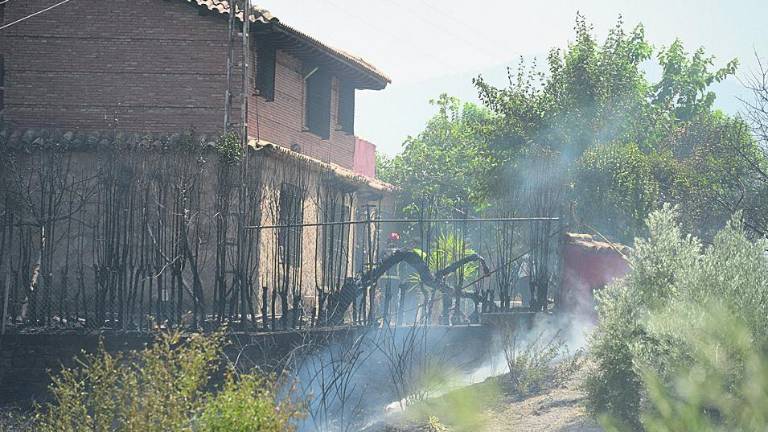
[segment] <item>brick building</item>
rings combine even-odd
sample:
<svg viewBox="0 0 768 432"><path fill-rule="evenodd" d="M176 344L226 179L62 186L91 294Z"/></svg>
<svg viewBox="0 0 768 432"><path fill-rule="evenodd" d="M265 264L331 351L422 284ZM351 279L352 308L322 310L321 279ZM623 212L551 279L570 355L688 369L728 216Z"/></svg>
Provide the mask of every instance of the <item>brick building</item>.
<svg viewBox="0 0 768 432"><path fill-rule="evenodd" d="M0 280L9 279L9 320L26 325L74 325L146 328L159 322L234 320L275 327L275 317L293 317L281 320L283 328L319 319L324 299L346 279L376 259L376 229L370 225L326 224L370 217L386 200L392 187L373 178L374 145L359 142L354 135L355 91L384 89L390 79L364 60L327 45L287 25L260 8L254 8L251 20L251 72L247 79L249 146L244 158L222 157L219 139L224 125L224 95L227 87L228 3L222 0L74 0L0 31L2 125L0 134ZM0 3L1 20L8 24L59 2L54 0L27 0Z"/></svg>
<svg viewBox="0 0 768 432"><path fill-rule="evenodd" d="M215 133L223 128L223 112L226 74L228 3L222 0L76 0L0 32L0 52L3 56L3 114L5 121L20 127L46 127L101 130L116 128L125 131L161 133L173 133L193 127L201 133ZM252 137L296 150L311 157L352 169L355 145L354 126L354 106L355 90L381 90L390 82L386 76L362 59L331 47L283 23L264 9L255 8L251 30L253 53L249 100L249 125ZM51 0L26 0L3 3L3 21L9 23L58 2Z"/></svg>

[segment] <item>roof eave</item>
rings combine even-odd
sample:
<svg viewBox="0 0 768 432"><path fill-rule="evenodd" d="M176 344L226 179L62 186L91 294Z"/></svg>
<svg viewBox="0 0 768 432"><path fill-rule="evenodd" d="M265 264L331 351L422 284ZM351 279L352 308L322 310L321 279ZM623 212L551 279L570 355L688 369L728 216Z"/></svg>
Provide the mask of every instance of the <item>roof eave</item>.
<svg viewBox="0 0 768 432"><path fill-rule="evenodd" d="M332 58L346 67L350 68L365 76L365 80L361 83L360 89L381 90L391 83L391 79L387 76L371 67L367 68L355 61L348 59L343 56L336 50L314 38L296 29L276 20L266 24L271 30L279 32L308 44L315 49Z"/></svg>

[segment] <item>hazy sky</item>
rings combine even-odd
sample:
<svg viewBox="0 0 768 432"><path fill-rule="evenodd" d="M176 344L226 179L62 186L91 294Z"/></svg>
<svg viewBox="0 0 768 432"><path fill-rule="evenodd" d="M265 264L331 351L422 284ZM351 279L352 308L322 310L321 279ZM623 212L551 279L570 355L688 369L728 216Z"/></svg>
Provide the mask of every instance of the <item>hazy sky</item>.
<svg viewBox="0 0 768 432"><path fill-rule="evenodd" d="M678 36L690 51L700 46L716 57L717 66L736 56L740 61L739 75L755 68L754 51L759 52L763 58L768 57L768 0L639 0L539 1L377 0L257 0L258 4L268 9L285 23L308 33L327 43L360 55L376 65L392 78L393 83L384 91L359 91L357 101L356 134L377 144L379 150L389 154L398 153L406 136L417 134L435 110L428 102L443 92L468 100L478 100L470 79L481 73L492 82L503 86L506 80L506 66L517 64L519 56L543 58L551 47L565 47L573 37L573 27L577 10L586 15L601 40L622 14L627 30L639 22L645 26L647 39L656 47L668 45ZM717 86L719 106L730 113L741 109L737 97L746 95L737 79L732 79Z"/></svg>

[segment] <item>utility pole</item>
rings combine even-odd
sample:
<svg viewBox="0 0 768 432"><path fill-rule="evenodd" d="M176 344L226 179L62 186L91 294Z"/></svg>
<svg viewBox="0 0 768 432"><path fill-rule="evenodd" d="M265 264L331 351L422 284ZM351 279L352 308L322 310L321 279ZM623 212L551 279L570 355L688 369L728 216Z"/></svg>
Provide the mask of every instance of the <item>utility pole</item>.
<svg viewBox="0 0 768 432"><path fill-rule="evenodd" d="M241 145L245 152L248 141L248 129L247 125L248 115L248 90L250 71L250 27L252 12L251 0L230 0L230 5L226 67L226 78L227 86L225 94L224 115L224 131L225 135L234 130L240 135ZM241 75L240 87L237 84L234 71L238 65L236 61L236 47L239 36L242 52L239 63ZM240 95L240 121L236 124L232 114L233 100L236 95ZM238 17L242 18L242 27L238 33Z"/></svg>
<svg viewBox="0 0 768 432"><path fill-rule="evenodd" d="M224 113L224 134L227 135L230 130L232 101L233 79L234 55L236 28L236 18L235 16L236 2L232 1L230 4L230 8L228 30L227 41L226 74L226 83L227 87L225 92Z"/></svg>
<svg viewBox="0 0 768 432"><path fill-rule="evenodd" d="M249 211L249 159L248 136L248 94L250 53L249 44L249 36L251 9L250 0L243 0L242 52L241 63L241 72L242 76L240 98L241 96L241 108L240 133L242 154L239 202L239 214L237 227L238 249L238 266L240 298L240 322L243 330L245 330L251 300L249 266L247 250L248 234L245 228L247 224L247 218Z"/></svg>

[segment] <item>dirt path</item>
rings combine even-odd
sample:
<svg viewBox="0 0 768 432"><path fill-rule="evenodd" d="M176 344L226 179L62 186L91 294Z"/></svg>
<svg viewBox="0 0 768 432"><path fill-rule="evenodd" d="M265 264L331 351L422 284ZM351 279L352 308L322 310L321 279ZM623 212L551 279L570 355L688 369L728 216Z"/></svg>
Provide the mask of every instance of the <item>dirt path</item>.
<svg viewBox="0 0 768 432"><path fill-rule="evenodd" d="M587 414L584 408L584 394L575 383L570 383L564 387L553 389L545 393L522 400L508 400L506 404L500 404L492 409L486 411L488 421L485 426L485 431L546 432L598 432L603 431Z"/></svg>
<svg viewBox="0 0 768 432"><path fill-rule="evenodd" d="M450 431L495 432L599 432L603 431L587 413L584 407L585 395L581 388L581 383L584 377L584 370L577 373L568 381L562 385L552 387L538 394L522 397L504 389L503 380L492 379L454 391L443 396L409 407L405 413L390 415L365 432L401 432L436 431L441 429L428 426L426 419L433 415Z"/></svg>

